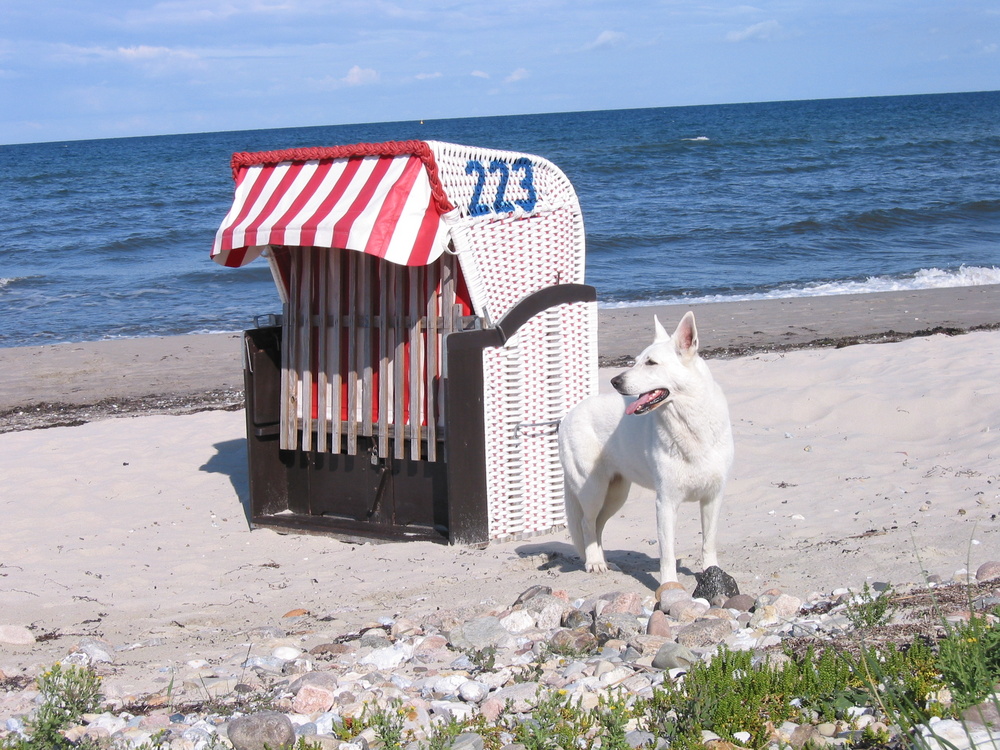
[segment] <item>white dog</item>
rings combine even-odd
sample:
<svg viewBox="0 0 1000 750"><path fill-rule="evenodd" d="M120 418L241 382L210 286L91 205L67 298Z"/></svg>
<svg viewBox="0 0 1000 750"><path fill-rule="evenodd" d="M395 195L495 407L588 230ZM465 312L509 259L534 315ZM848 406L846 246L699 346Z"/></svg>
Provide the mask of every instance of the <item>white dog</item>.
<svg viewBox="0 0 1000 750"><path fill-rule="evenodd" d="M734 449L727 400L698 353L698 337L693 312L687 312L671 337L655 317L655 341L637 357L635 365L610 381L618 392L591 396L569 411L559 427L560 453L565 475L565 497L567 522L573 541L589 572L606 572L608 568L601 541L606 522L623 507L632 482L656 491L656 521L659 546L661 582L676 581L675 522L679 506L686 500L700 503L704 569L717 564L716 533L724 487L733 459Z"/></svg>

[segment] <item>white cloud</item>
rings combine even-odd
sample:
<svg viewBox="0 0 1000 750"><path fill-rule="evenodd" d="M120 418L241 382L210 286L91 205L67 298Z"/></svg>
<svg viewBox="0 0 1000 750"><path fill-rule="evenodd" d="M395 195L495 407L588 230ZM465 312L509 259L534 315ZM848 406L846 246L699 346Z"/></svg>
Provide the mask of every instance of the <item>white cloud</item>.
<svg viewBox="0 0 1000 750"><path fill-rule="evenodd" d="M472 76L485 79L489 79L490 75L483 71L477 70L471 72Z"/></svg>
<svg viewBox="0 0 1000 750"><path fill-rule="evenodd" d="M379 79L378 73L374 70L369 68L365 68L355 65L349 70L347 75L341 81L350 86L366 85L376 83Z"/></svg>
<svg viewBox="0 0 1000 750"><path fill-rule="evenodd" d="M128 60L146 61L151 60L174 59L196 59L197 55L188 51L169 48L143 45L128 47L120 47L115 50L115 56Z"/></svg>
<svg viewBox="0 0 1000 750"><path fill-rule="evenodd" d="M612 46L623 42L626 38L625 33L614 31L606 30L601 32L595 40L584 46L584 50L588 51L602 47Z"/></svg>
<svg viewBox="0 0 1000 750"><path fill-rule="evenodd" d="M418 80L426 80L438 78L442 77L442 72L435 72L433 73L424 73L416 74L415 77Z"/></svg>
<svg viewBox="0 0 1000 750"><path fill-rule="evenodd" d="M292 13L297 10L295 3L281 2L263 2L257 0L173 0L154 3L147 8L128 11L125 17L130 22L145 25L174 24L198 24L208 22L227 21L235 17L259 14L283 14Z"/></svg>
<svg viewBox="0 0 1000 750"><path fill-rule="evenodd" d="M740 42L748 40L759 40L770 41L776 39L782 30L780 23L775 20L769 20L749 26L745 29L728 33L726 39L731 42Z"/></svg>
<svg viewBox="0 0 1000 750"><path fill-rule="evenodd" d="M73 61L104 60L123 60L129 62L143 62L175 60L191 61L200 59L196 53L186 50L157 46L140 45L128 47L83 47L67 45L63 45L57 57Z"/></svg>
<svg viewBox="0 0 1000 750"><path fill-rule="evenodd" d="M505 78L505 83L511 83L519 81L524 79L529 76L529 71L524 68L518 68Z"/></svg>

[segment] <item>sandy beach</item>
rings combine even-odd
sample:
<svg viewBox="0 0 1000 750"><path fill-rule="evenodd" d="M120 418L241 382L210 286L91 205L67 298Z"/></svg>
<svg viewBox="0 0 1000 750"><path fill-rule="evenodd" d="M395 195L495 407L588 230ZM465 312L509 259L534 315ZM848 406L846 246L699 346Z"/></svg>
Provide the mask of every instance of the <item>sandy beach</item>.
<svg viewBox="0 0 1000 750"><path fill-rule="evenodd" d="M447 610L474 614L509 604L524 590L539 582L581 597L609 591L652 592L657 568L651 493L638 489L605 533L608 556L622 571L599 576L584 573L565 532L471 549L420 542L363 545L321 536L282 535L270 530L249 530L245 513L248 498L239 340L236 334L118 341L0 350L0 397L1 550L0 625L29 626L39 642L28 645L0 644L0 669L9 674L60 659L82 636L96 635L121 648L110 685L121 693L152 688L157 666L233 657L234 648L254 648L250 630L277 624L290 612L306 609L332 637L384 617ZM727 492L720 542L721 564L750 595L775 587L798 596L876 581L917 582L929 573L947 578L1000 556L1000 384L1000 286L964 289L697 306L695 311L710 366L729 397L738 458ZM654 311L671 329L684 307L601 310L600 351L605 364L638 352L649 338ZM690 592L699 567L696 510L682 511L678 549L682 579ZM604 368L601 379L604 388L614 369Z"/></svg>

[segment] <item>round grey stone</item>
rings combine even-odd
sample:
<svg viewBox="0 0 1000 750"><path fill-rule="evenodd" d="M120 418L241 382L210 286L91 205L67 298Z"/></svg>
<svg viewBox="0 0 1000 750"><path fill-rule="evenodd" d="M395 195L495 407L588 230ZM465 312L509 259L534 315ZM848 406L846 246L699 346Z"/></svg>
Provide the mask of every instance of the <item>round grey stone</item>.
<svg viewBox="0 0 1000 750"><path fill-rule="evenodd" d="M596 618L593 628L593 633L601 644L613 639L628 641L642 632L642 626L638 618L630 613L613 613L600 615Z"/></svg>
<svg viewBox="0 0 1000 750"><path fill-rule="evenodd" d="M698 661L698 657L687 647L678 643L669 642L662 645L658 650L652 661L651 665L656 669L665 670L680 668L687 669L693 664Z"/></svg>
<svg viewBox="0 0 1000 750"><path fill-rule="evenodd" d="M704 647L720 643L734 631L728 620L717 620L707 619L694 622L677 632L677 642L681 645L691 648Z"/></svg>
<svg viewBox="0 0 1000 750"><path fill-rule="evenodd" d="M491 615L470 620L453 629L448 635L449 642L458 649L479 651L491 647L507 647L514 643L513 637L501 624L499 618Z"/></svg>
<svg viewBox="0 0 1000 750"><path fill-rule="evenodd" d="M750 611L754 606L756 602L755 598L746 594L738 594L731 597L724 602L723 607L727 609L735 609L739 611L746 612Z"/></svg>
<svg viewBox="0 0 1000 750"><path fill-rule="evenodd" d="M292 747L296 740L295 730L290 720L284 714L274 711L267 711L236 718L229 723L227 735L235 750L285 750Z"/></svg>
<svg viewBox="0 0 1000 750"><path fill-rule="evenodd" d="M579 609L573 608L565 613L562 619L562 625L567 628L571 629L582 628L591 628L593 624L593 617L591 613L583 611Z"/></svg>
<svg viewBox="0 0 1000 750"><path fill-rule="evenodd" d="M1000 577L1000 561L988 561L979 566L976 573L976 581L981 582L988 581Z"/></svg>
<svg viewBox="0 0 1000 750"><path fill-rule="evenodd" d="M471 732L465 732L460 734L453 740L449 746L449 750L483 750L485 745L483 737L478 734Z"/></svg>

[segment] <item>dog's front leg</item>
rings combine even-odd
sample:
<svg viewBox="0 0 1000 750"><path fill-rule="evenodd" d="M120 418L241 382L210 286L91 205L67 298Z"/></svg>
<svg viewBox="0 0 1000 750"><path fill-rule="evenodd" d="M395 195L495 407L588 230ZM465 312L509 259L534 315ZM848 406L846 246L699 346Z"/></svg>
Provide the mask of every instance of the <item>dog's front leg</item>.
<svg viewBox="0 0 1000 750"><path fill-rule="evenodd" d="M675 529L677 513L677 505L672 497L662 489L657 492L656 501L656 515L660 560L660 584L671 581L676 582L677 578L675 550Z"/></svg>
<svg viewBox="0 0 1000 750"><path fill-rule="evenodd" d="M716 538L719 517L722 504L722 491L712 497L700 503L700 509L703 539L702 544L702 554L703 570L718 565Z"/></svg>

